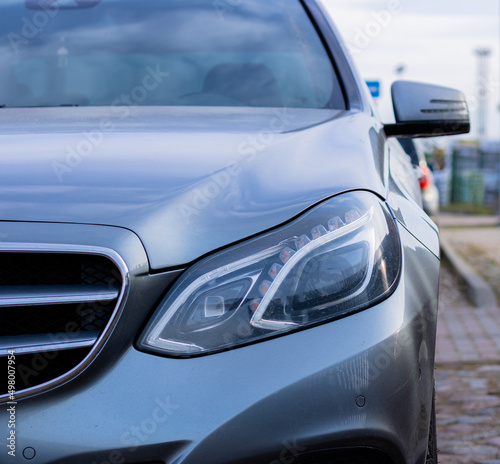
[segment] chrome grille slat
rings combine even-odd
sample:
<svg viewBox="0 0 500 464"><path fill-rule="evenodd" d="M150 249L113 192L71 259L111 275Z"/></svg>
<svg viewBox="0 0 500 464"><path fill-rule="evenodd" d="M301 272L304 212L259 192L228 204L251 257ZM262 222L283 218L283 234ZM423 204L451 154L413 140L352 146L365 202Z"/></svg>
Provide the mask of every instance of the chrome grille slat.
<svg viewBox="0 0 500 464"><path fill-rule="evenodd" d="M17 355L24 354L41 353L51 351L58 351L91 347L96 341L99 335L98 331L85 333L85 335L79 334L65 334L64 339L58 340L54 337L46 335L34 335L15 337L3 337L0 341L0 356L7 356L10 349L15 351Z"/></svg>
<svg viewBox="0 0 500 464"><path fill-rule="evenodd" d="M42 286L0 286L0 308L5 307L27 306L50 305L73 303L82 303L100 301L111 301L117 299L119 295L119 290L110 290L109 288L89 285L55 285L53 286L46 285Z"/></svg>

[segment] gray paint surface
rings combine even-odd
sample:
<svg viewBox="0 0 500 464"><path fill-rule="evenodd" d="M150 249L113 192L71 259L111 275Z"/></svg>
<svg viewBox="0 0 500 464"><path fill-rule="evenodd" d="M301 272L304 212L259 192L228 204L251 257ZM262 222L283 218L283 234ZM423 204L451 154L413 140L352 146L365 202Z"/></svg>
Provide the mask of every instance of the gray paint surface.
<svg viewBox="0 0 500 464"><path fill-rule="evenodd" d="M0 159L0 219L11 221L35 221L111 225L130 229L140 237L147 251L152 269L158 269L183 265L213 250L281 224L317 202L344 191L363 188L384 197L384 159L370 143L370 130L374 120L364 113L342 113L330 110L191 108L62 108L58 109L3 109L0 113L2 155Z"/></svg>
<svg viewBox="0 0 500 464"><path fill-rule="evenodd" d="M128 311L113 334L94 363L78 377L64 386L24 401L19 406L17 421L25 430L18 440L18 447L34 446L41 463L81 464L108 459L113 452L131 462L162 457L168 462L226 464L238 459L250 459L257 453L270 450L268 462L277 459L285 441L293 437L298 445L309 451L328 443L332 446L352 446L362 443L386 450L405 462L416 464L425 451L432 381L435 331L435 297L438 285L436 259L408 233L402 229L405 279L389 299L371 308L337 321L261 343L205 357L190 359L170 359L139 352L129 344L138 324L130 319L134 305L139 313L142 297L137 272L133 272L134 284L127 303ZM355 402L360 393L366 397L366 405L361 409ZM47 227L36 225L32 230L49 231ZM72 226L77 233L83 231L86 226ZM12 463L25 462L19 454ZM82 423L86 431L81 441L76 438L82 434Z"/></svg>

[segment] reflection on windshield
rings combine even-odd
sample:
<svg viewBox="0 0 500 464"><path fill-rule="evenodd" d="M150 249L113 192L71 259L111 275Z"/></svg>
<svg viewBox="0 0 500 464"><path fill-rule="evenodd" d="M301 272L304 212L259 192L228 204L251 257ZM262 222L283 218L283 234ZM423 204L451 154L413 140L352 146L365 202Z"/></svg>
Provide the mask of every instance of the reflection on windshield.
<svg viewBox="0 0 500 464"><path fill-rule="evenodd" d="M213 0L142 0L138 2L130 0L80 0L38 1L36 9L31 3L10 0L0 7L0 26L2 31L9 31L0 38L0 105L8 107L31 106L175 105L332 108L343 108L342 95L328 55L300 3L281 0L248 0L226 10L218 9Z"/></svg>
<svg viewBox="0 0 500 464"><path fill-rule="evenodd" d="M58 9L79 8L79 9L86 8L91 8L99 4L103 0L25 0L25 4L26 8L36 10Z"/></svg>

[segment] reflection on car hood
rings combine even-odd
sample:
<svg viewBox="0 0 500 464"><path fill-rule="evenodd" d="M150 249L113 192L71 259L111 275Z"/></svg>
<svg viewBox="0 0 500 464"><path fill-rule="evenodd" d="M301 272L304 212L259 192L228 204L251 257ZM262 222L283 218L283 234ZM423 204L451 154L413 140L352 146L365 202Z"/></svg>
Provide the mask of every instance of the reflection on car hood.
<svg viewBox="0 0 500 464"><path fill-rule="evenodd" d="M134 231L144 243L152 268L159 269L185 264L208 252L275 226L293 217L316 202L343 191L362 188L384 195L383 171L370 130L371 119L366 115L327 110L208 108L114 108L0 109L0 163L0 219L4 221L34 221L97 224L123 227Z"/></svg>

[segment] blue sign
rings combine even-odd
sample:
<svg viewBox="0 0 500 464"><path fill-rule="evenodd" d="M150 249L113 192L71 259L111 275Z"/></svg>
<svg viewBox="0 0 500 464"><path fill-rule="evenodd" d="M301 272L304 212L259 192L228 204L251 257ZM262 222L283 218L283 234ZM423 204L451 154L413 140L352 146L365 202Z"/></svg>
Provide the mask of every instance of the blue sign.
<svg viewBox="0 0 500 464"><path fill-rule="evenodd" d="M366 83L368 87L373 98L377 98L380 97L380 81L366 81Z"/></svg>

